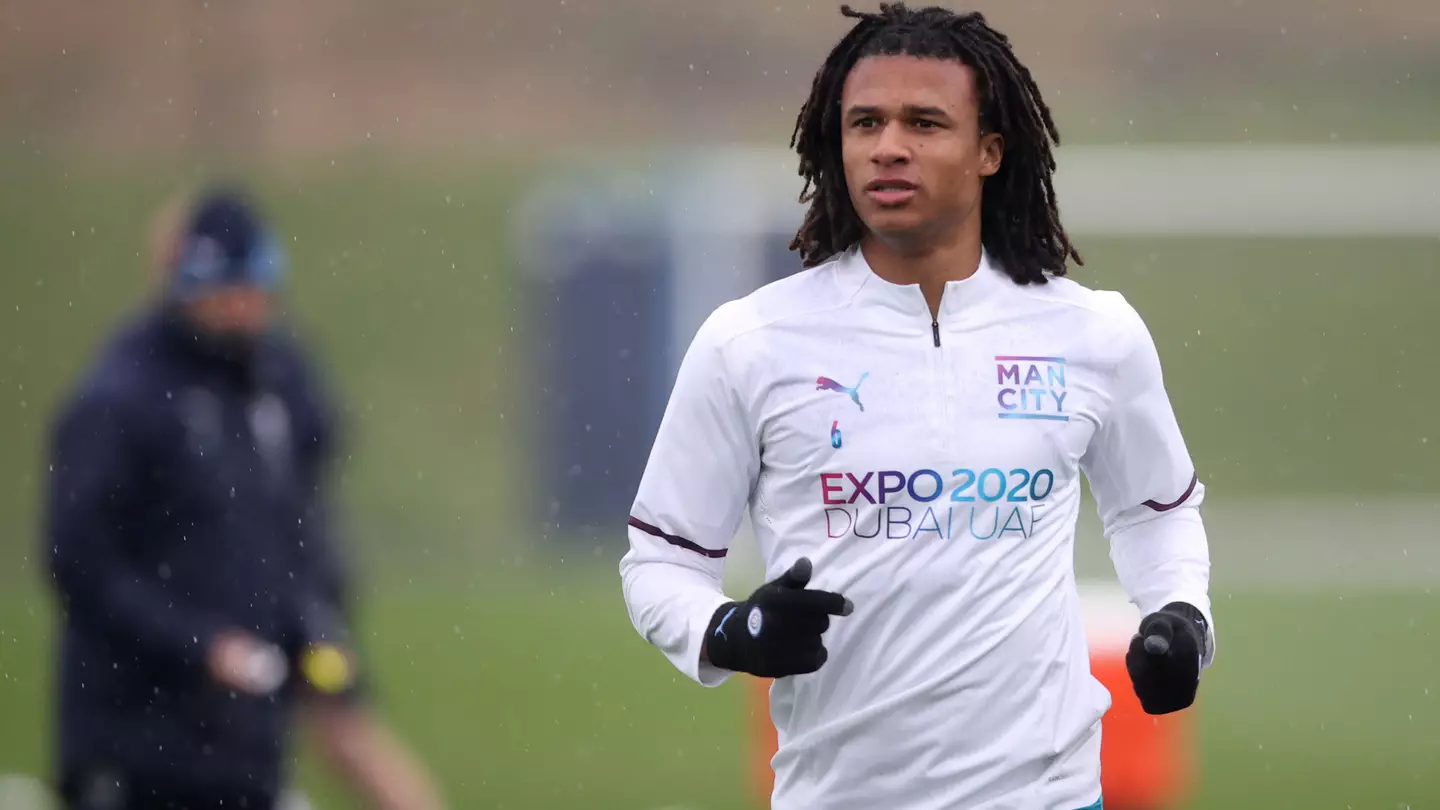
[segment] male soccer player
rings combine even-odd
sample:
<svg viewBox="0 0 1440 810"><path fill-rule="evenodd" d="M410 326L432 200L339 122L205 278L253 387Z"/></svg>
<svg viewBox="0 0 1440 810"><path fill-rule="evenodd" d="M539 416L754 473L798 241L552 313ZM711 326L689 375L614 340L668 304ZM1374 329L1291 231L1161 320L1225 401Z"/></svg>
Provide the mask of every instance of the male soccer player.
<svg viewBox="0 0 1440 810"><path fill-rule="evenodd" d="M809 209L791 246L802 254L804 270L716 309L699 330L682 363L629 519L630 548L620 566L629 614L636 628L684 674L710 687L737 671L772 678L771 713L778 732L773 807L781 810L882 807L898 810L1077 810L1100 807L1100 722L1111 697L1090 673L1072 562L1082 472L1091 483L1121 583L1144 616L1126 662L1145 710L1160 714L1189 707L1215 650L1207 541L1198 510L1203 493L1164 389L1156 349L1145 323L1120 294L1088 290L1065 278L1067 259L1082 263L1058 217L1052 186L1054 124L1031 74L982 15L896 4L872 13L842 12L856 21L819 70L794 132ZM743 601L721 592L722 559L747 507L770 580Z"/></svg>

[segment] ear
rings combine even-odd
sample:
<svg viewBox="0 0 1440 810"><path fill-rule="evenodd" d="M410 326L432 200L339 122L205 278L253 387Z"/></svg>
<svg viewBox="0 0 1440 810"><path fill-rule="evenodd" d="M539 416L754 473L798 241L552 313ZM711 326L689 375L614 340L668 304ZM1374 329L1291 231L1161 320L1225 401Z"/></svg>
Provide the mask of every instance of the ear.
<svg viewBox="0 0 1440 810"><path fill-rule="evenodd" d="M981 136L980 143L980 161L979 176L988 177L994 175L1000 169L1004 148L1003 136L998 133L988 133Z"/></svg>

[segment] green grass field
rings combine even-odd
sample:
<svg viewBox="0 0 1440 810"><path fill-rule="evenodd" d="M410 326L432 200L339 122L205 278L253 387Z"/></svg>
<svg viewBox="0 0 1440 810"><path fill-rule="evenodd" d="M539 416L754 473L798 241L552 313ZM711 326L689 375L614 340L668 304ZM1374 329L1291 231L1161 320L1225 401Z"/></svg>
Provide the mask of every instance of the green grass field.
<svg viewBox="0 0 1440 810"><path fill-rule="evenodd" d="M341 166L255 176L292 244L294 308L327 360L354 435L342 482L351 539L363 563L364 629L384 709L436 768L457 808L742 808L746 694L734 685L710 692L683 681L628 626L613 565L624 542L562 554L535 545L537 521L527 516L535 433L526 347L543 327L523 317L527 293L508 245L511 174L487 169ZM1438 260L1434 240L1086 240L1081 281L1124 290L1151 322L1183 425L1217 504L1282 496L1335 508L1388 496L1432 497L1440 488L1440 461L1429 412L1440 391L1429 350L1440 343L1431 290ZM1194 808L1440 808L1440 599L1422 584L1406 590L1273 588L1220 565L1258 539L1242 531L1213 538L1220 655L1198 710L1203 780ZM50 408L84 363L95 340L138 297L147 216L184 172L37 166L10 169L0 200L7 261L0 288L0 771L44 772L47 760L50 605L34 563L43 430ZM1270 529L1263 540L1302 571L1313 563L1307 534ZM1427 542L1433 527L1422 522L1394 536L1329 538L1388 549ZM331 809L348 807L307 764L304 776Z"/></svg>
<svg viewBox="0 0 1440 810"><path fill-rule="evenodd" d="M748 697L738 681L712 692L683 680L628 627L616 580L606 572L556 575L553 571L498 578L482 576L469 588L439 588L390 584L371 592L364 624L383 707L442 777L456 807L559 810L583 806L651 810L678 804L699 810L751 808L743 781ZM1440 614L1435 593L1274 595L1234 592L1217 600L1217 621L1223 628L1220 658L1205 682L1198 714L1200 789L1192 808L1431 808L1440 806L1440 677L1436 672ZM0 770L37 772L44 767L48 617L41 598L12 592L3 604L6 628L0 638L0 715L7 719L0 747ZM349 806L321 772L307 767L305 782L328 809Z"/></svg>

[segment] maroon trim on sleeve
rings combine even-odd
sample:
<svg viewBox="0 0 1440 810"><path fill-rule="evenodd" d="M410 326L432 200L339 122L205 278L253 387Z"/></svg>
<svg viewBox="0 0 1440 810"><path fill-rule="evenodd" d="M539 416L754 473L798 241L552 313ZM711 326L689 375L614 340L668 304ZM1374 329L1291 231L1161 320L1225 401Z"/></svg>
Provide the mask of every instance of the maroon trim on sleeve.
<svg viewBox="0 0 1440 810"><path fill-rule="evenodd" d="M651 535L665 540L671 544L710 558L722 558L727 556L728 550L724 549L715 550L705 548L685 538L664 531L631 515L628 520L628 525L634 527Z"/></svg>
<svg viewBox="0 0 1440 810"><path fill-rule="evenodd" d="M1147 500L1142 504L1157 512L1163 512L1173 510L1190 498L1198 482L1198 472L1194 472L1187 488L1181 496L1175 501L1168 503L1161 503L1154 500Z"/></svg>

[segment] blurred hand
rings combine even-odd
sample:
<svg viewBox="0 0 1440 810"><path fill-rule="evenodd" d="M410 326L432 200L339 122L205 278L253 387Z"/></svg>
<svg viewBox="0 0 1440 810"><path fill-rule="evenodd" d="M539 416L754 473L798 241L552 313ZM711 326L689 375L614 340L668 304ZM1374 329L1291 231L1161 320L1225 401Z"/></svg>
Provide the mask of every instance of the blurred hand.
<svg viewBox="0 0 1440 810"><path fill-rule="evenodd" d="M211 677L222 686L246 694L260 696L271 694L283 684L289 673L289 666L283 653L279 648L243 631L227 630L216 636L207 655L207 664Z"/></svg>

